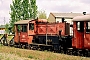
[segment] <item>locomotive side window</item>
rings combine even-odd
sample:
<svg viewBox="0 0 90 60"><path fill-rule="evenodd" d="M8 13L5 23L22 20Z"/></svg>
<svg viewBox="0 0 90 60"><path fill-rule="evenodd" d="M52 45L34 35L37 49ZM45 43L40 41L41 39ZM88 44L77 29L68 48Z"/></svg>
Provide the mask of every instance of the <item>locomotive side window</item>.
<svg viewBox="0 0 90 60"><path fill-rule="evenodd" d="M90 32L90 22L86 22L86 32Z"/></svg>
<svg viewBox="0 0 90 60"><path fill-rule="evenodd" d="M29 30L34 30L34 23L30 23L29 26Z"/></svg>
<svg viewBox="0 0 90 60"><path fill-rule="evenodd" d="M21 27L20 25L17 25L17 31L20 32L22 28Z"/></svg>
<svg viewBox="0 0 90 60"><path fill-rule="evenodd" d="M85 31L84 30L84 22L82 20L81 22L77 22L77 30L81 32Z"/></svg>

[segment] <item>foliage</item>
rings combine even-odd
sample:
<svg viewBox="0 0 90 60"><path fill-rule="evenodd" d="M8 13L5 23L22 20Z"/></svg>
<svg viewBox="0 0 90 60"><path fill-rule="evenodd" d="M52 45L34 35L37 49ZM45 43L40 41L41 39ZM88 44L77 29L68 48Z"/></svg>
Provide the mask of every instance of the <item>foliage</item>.
<svg viewBox="0 0 90 60"><path fill-rule="evenodd" d="M11 20L10 18L10 26L12 27L12 31L14 31L14 23L20 20L26 20L31 19L35 19L37 15L36 16L37 12L36 0L12 0L12 4L10 4L11 11L10 14L11 18L10 16Z"/></svg>
<svg viewBox="0 0 90 60"><path fill-rule="evenodd" d="M38 14L38 18L42 19L46 19L47 17L45 11L39 11Z"/></svg>
<svg viewBox="0 0 90 60"><path fill-rule="evenodd" d="M5 27L5 31L8 35L9 32L9 28L8 30L9 27L9 24L6 24Z"/></svg>
<svg viewBox="0 0 90 60"><path fill-rule="evenodd" d="M33 15L31 15L34 20L37 16L37 11L36 0L30 0L32 13L31 14Z"/></svg>

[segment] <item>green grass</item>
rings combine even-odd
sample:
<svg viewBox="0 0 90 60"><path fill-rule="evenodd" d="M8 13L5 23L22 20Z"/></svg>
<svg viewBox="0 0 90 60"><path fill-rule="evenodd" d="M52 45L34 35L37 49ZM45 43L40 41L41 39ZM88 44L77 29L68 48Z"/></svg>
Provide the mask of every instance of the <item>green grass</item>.
<svg viewBox="0 0 90 60"><path fill-rule="evenodd" d="M8 53L9 54L14 55L20 57L27 58L27 60L29 59L40 60L90 60L90 58L77 56L65 55L66 54L55 53L46 51L42 51L32 50L22 49L11 47L2 46L1 48L0 46L0 53L2 53L6 54L6 57ZM7 60L9 59L7 56ZM14 60L19 60L17 59L16 59ZM4 57L0 58L1 59ZM1 54L0 56L2 56ZM10 59L11 59L11 58L10 57ZM13 59L14 59L14 58L13 57Z"/></svg>
<svg viewBox="0 0 90 60"><path fill-rule="evenodd" d="M29 55L28 58L32 58L30 59L35 58L33 56Z"/></svg>
<svg viewBox="0 0 90 60"><path fill-rule="evenodd" d="M3 36L4 35L0 35L0 40Z"/></svg>
<svg viewBox="0 0 90 60"><path fill-rule="evenodd" d="M8 36L7 39L8 40L10 41L14 36Z"/></svg>
<svg viewBox="0 0 90 60"><path fill-rule="evenodd" d="M0 44L0 48L1 47L4 45Z"/></svg>
<svg viewBox="0 0 90 60"><path fill-rule="evenodd" d="M0 60L4 58L2 57L4 56L0 55Z"/></svg>

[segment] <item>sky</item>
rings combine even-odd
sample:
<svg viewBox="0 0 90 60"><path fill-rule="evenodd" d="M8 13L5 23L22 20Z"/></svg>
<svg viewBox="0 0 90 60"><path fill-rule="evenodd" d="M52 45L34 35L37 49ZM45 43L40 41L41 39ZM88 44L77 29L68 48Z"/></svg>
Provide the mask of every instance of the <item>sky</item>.
<svg viewBox="0 0 90 60"><path fill-rule="evenodd" d="M71 12L76 13L80 13L85 12L90 13L90 0L36 0L36 3L38 7L38 10L44 10L46 12L47 16L47 18L50 12L61 13L70 13ZM0 25L2 25L8 23L9 23L10 16L9 12L10 14L10 5L12 2L12 0L0 0Z"/></svg>

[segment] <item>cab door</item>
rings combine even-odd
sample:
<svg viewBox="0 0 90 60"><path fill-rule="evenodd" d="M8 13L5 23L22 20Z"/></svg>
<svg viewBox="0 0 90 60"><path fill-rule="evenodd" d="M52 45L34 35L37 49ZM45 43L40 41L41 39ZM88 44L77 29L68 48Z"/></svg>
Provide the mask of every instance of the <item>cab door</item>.
<svg viewBox="0 0 90 60"><path fill-rule="evenodd" d="M76 48L81 49L84 47L84 22L82 21L78 22L77 20L76 25L76 30L77 28L76 33Z"/></svg>
<svg viewBox="0 0 90 60"><path fill-rule="evenodd" d="M27 25L22 25L21 27L20 38L20 42L25 43L29 42L28 41L28 35L27 26L29 25L25 24Z"/></svg>

